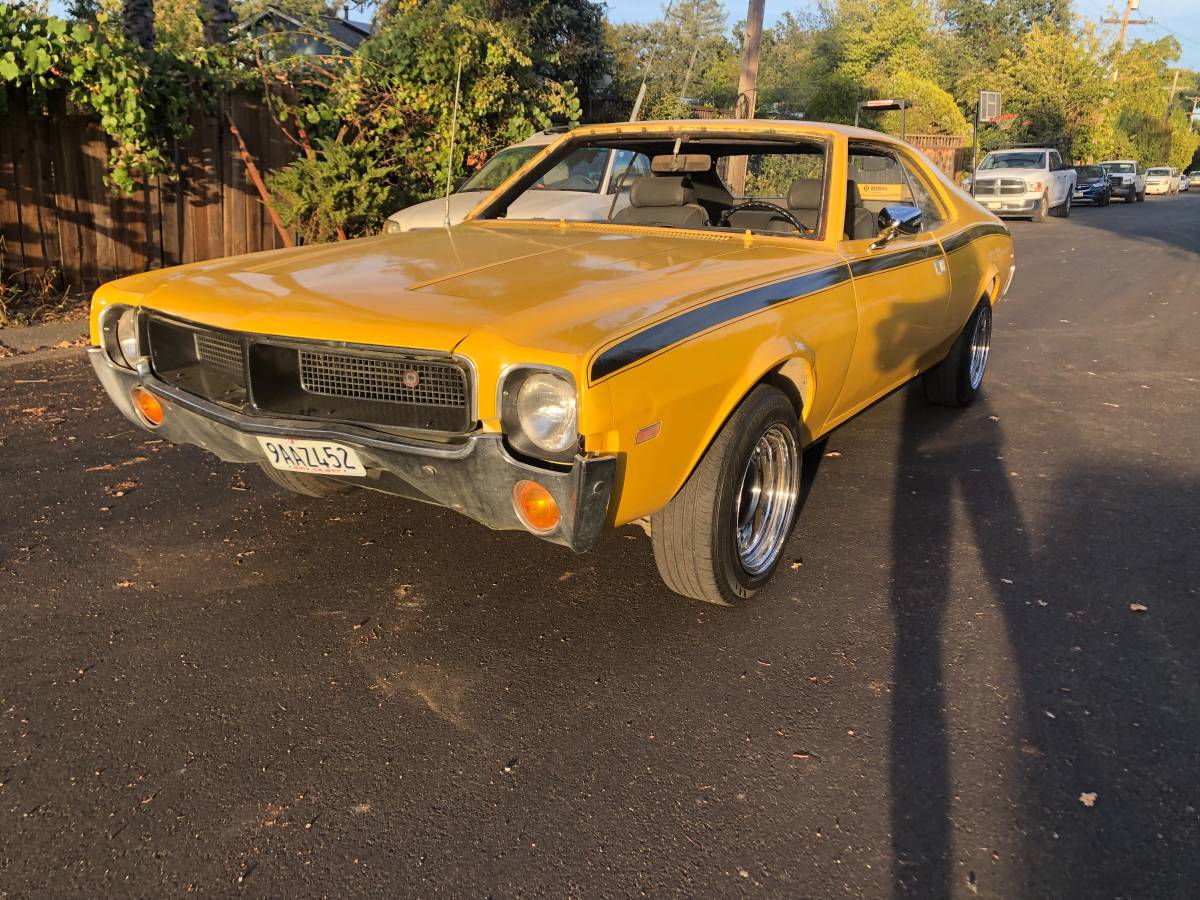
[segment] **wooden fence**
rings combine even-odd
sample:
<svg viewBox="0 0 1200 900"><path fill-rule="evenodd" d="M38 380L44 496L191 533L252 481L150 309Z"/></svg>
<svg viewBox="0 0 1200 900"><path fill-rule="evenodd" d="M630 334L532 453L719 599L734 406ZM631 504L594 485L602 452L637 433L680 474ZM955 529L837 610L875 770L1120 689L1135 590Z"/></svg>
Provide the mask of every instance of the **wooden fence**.
<svg viewBox="0 0 1200 900"><path fill-rule="evenodd" d="M964 167L964 157L966 150L966 139L956 135L926 134L913 134L906 137L907 141L919 149L953 180Z"/></svg>
<svg viewBox="0 0 1200 900"><path fill-rule="evenodd" d="M164 266L283 246L247 173L225 115L231 115L261 173L265 174L295 159L295 148L280 132L258 98L240 93L220 98L217 115L194 114L190 139L174 148L176 178L159 177L129 197L115 195L104 185L109 141L92 117L72 113L60 97L47 113L30 111L19 93L8 92L5 124L0 132L0 276L27 285L53 269L62 287L87 292L109 279Z"/></svg>

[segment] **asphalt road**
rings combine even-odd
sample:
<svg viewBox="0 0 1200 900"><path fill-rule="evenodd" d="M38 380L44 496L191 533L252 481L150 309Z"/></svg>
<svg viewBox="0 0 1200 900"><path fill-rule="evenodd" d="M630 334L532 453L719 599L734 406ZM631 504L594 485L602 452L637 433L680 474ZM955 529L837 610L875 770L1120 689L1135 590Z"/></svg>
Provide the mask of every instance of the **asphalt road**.
<svg viewBox="0 0 1200 900"><path fill-rule="evenodd" d="M285 495L254 469L225 466L201 451L158 443L117 416L79 355L0 362L0 897L207 896L656 896L1182 898L1200 893L1200 403L1200 196L1181 195L1014 226L1020 266L1008 301L997 310L995 344L983 402L961 413L928 408L914 390L901 391L850 423L806 459L811 490L776 583L744 609L702 608L661 588L643 532L622 528L586 557L513 533L495 533L453 514L365 492L330 502Z"/></svg>

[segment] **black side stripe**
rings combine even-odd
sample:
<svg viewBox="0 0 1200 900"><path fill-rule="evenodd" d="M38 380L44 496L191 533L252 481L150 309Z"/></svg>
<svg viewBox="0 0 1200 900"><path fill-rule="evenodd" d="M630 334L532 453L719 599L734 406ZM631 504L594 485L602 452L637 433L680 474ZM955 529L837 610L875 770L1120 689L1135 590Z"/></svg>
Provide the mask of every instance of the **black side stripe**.
<svg viewBox="0 0 1200 900"><path fill-rule="evenodd" d="M838 285L850 279L850 271L846 264L841 264L818 270L787 280L763 286L698 307L659 323L631 336L602 352L594 361L591 370L591 381L595 381L715 326L757 311Z"/></svg>
<svg viewBox="0 0 1200 900"><path fill-rule="evenodd" d="M859 258L847 264L840 264L728 297L691 310L631 336L602 352L593 363L590 377L593 382L715 326L753 312L835 286L853 277L862 277L947 254L985 236L997 234L1009 235L1008 229L996 223L982 223L971 226L944 240L940 248L934 243L893 253Z"/></svg>
<svg viewBox="0 0 1200 900"><path fill-rule="evenodd" d="M980 238L991 235L1002 235L1009 236L1010 232L1005 226L995 223L981 223L969 227L943 240L942 245L944 252L948 254Z"/></svg>
<svg viewBox="0 0 1200 900"><path fill-rule="evenodd" d="M873 274L927 259L940 257L943 251L935 242L925 245L894 253L877 256L870 256L857 259L850 263L851 271L855 278Z"/></svg>

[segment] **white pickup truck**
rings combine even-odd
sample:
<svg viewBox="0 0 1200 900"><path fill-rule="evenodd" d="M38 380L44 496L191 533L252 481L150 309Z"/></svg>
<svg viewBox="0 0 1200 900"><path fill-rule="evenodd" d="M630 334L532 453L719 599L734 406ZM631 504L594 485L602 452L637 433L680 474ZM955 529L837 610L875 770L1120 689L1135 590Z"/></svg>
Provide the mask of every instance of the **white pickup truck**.
<svg viewBox="0 0 1200 900"><path fill-rule="evenodd" d="M990 151L980 163L972 181L972 194L981 205L1000 217L1029 217L1035 222L1043 222L1049 213L1062 217L1069 216L1076 175L1073 168L1064 164L1058 150L1051 148L1023 148Z"/></svg>
<svg viewBox="0 0 1200 900"><path fill-rule="evenodd" d="M1137 160L1108 160L1099 163L1109 175L1113 198L1119 197L1125 202L1144 202L1146 193L1147 170Z"/></svg>

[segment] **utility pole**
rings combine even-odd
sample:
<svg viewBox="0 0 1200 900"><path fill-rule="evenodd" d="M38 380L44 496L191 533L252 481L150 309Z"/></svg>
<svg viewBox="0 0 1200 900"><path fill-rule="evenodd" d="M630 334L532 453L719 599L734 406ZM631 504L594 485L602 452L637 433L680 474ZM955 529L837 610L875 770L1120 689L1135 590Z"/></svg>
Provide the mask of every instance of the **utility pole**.
<svg viewBox="0 0 1200 900"><path fill-rule="evenodd" d="M1154 23L1152 19L1130 19L1132 12L1140 8L1140 0L1127 0L1121 19L1109 18L1100 19L1102 24L1120 24L1117 46L1117 59L1124 52L1127 29L1129 25L1146 25ZM1110 75L1110 80L1115 82L1118 78L1118 62L1114 60L1113 70Z"/></svg>
<svg viewBox="0 0 1200 900"><path fill-rule="evenodd" d="M743 53L734 118L749 119L754 118L757 90L757 80L765 0L749 0L743 47ZM746 156L729 157L726 175L727 182L735 198L744 196L746 165Z"/></svg>
<svg viewBox="0 0 1200 900"><path fill-rule="evenodd" d="M1174 76L1172 85L1169 89L1169 94L1163 121L1169 123L1170 117L1170 108L1178 89L1178 85L1180 74L1180 70L1176 68L1174 71Z"/></svg>

